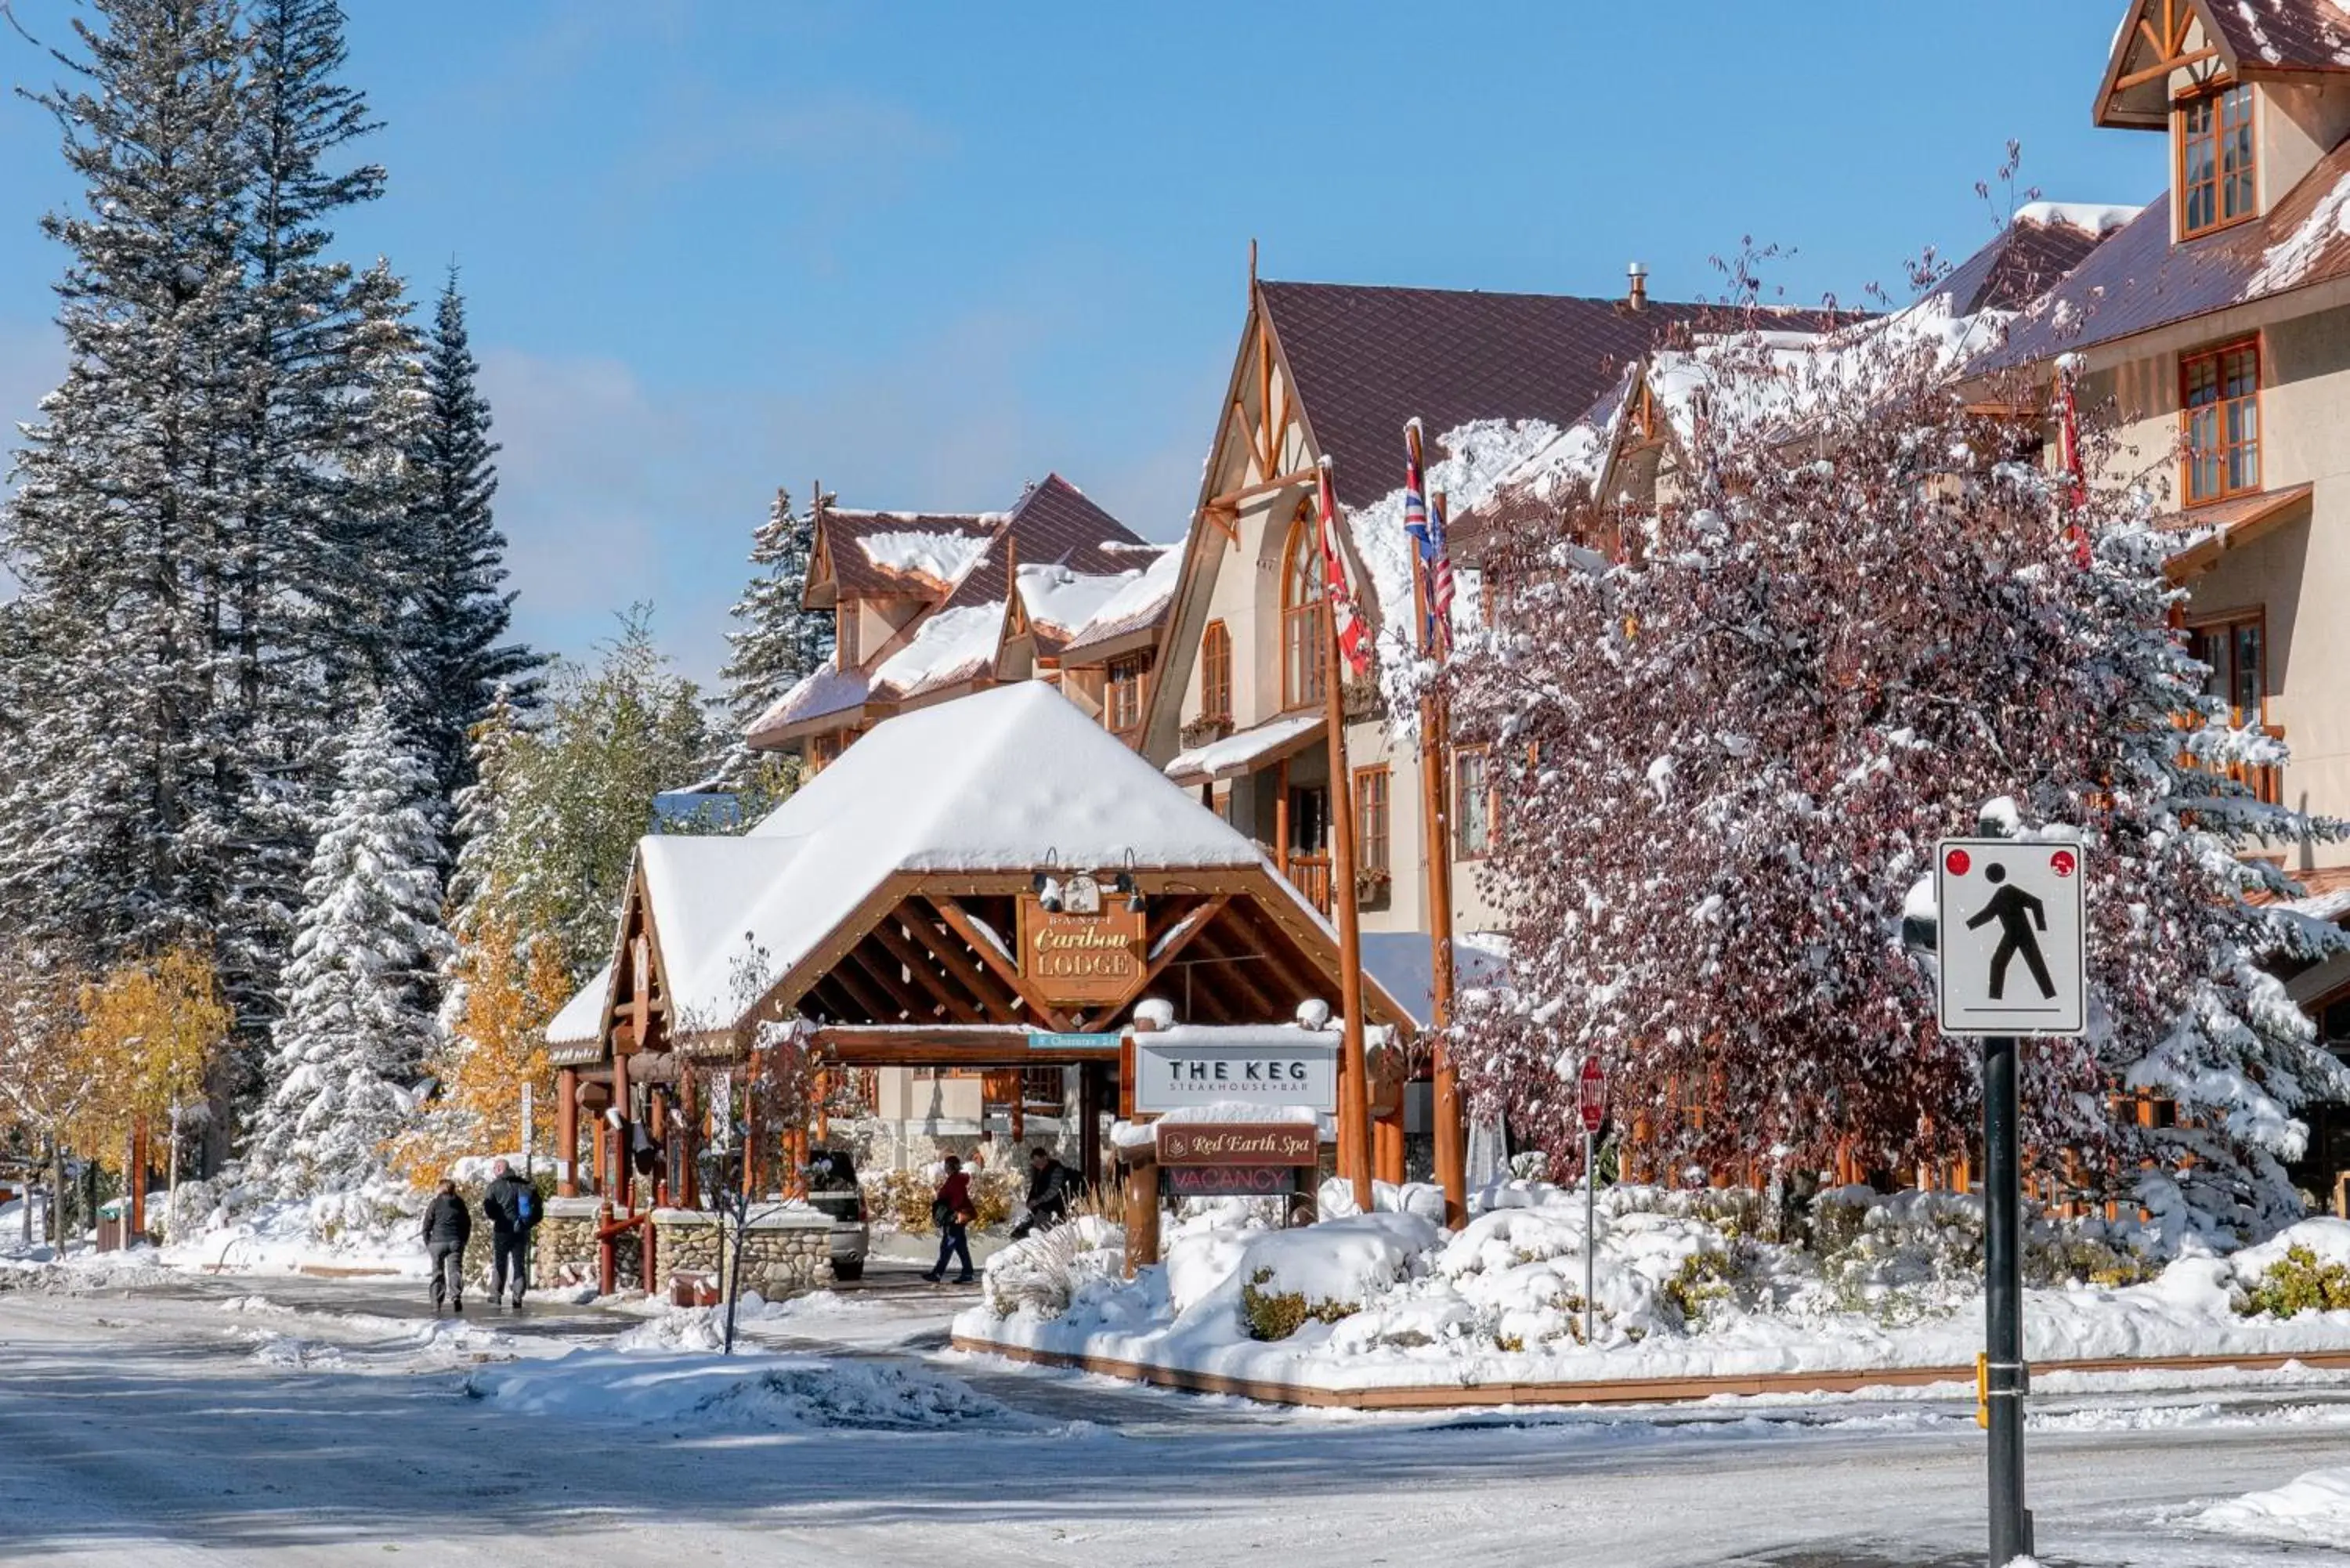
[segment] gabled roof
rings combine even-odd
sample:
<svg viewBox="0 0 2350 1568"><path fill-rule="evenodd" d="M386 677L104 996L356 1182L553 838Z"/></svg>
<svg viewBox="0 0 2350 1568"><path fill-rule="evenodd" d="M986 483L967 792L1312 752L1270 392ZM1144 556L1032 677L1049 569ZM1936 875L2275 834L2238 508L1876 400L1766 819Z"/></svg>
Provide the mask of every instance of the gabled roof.
<svg viewBox="0 0 2350 1568"><path fill-rule="evenodd" d="M1003 514L889 512L826 505L816 515L816 537L837 591L848 594L934 596L954 581L953 563L969 553L969 542L991 540L1003 524ZM934 565L950 568L945 576L929 568ZM927 550L919 545L926 537L935 541Z"/></svg>
<svg viewBox="0 0 2350 1568"><path fill-rule="evenodd" d="M1401 477L1403 425L1416 416L1433 433L1487 419L1568 426L1607 389L1625 364L1674 329L1728 316L1721 307L1653 300L1637 311L1619 300L1577 296L1263 281L1259 290L1317 448L1335 461L1338 499L1348 507L1367 506L1390 492ZM1800 329L1826 324L1825 312L1773 311L1773 324Z"/></svg>
<svg viewBox="0 0 2350 1568"><path fill-rule="evenodd" d="M2324 156L2267 214L2196 239L2174 244L2168 192L2156 199L2133 221L2099 246L2015 325L2005 340L1969 369L1990 371L2041 361L2350 274L2350 140Z"/></svg>
<svg viewBox="0 0 2350 1568"><path fill-rule="evenodd" d="M644 889L680 1033L731 1027L766 987L744 982L748 970L771 984L813 955L893 877L905 873L1030 872L1043 867L1262 870L1296 919L1326 931L1326 924L1270 867L1260 849L1049 686L1020 681L885 721L742 837L649 836L638 841L635 874ZM549 1037L577 1041L591 1018L600 1024L608 971L558 1013Z"/></svg>
<svg viewBox="0 0 2350 1568"><path fill-rule="evenodd" d="M1058 565L1084 576L1115 576L1148 565L1152 546L1055 472L1027 490L1008 514L1002 514L990 547L956 584L945 605L951 607L1005 599L1008 556L1015 555L1020 566Z"/></svg>
<svg viewBox="0 0 2350 1568"><path fill-rule="evenodd" d="M1948 298L1955 316L1975 316L1987 309L2015 311L2026 308L2079 265L2092 252L2140 214L2139 207L2036 202L2021 208L1990 242L1950 271L1926 296Z"/></svg>
<svg viewBox="0 0 2350 1568"><path fill-rule="evenodd" d="M2350 15L2333 0L2132 0L2116 34L2095 102L2095 123L2110 128L2167 130L2168 123L2172 75L2182 69L2210 78L2223 72L2236 81L2350 70Z"/></svg>

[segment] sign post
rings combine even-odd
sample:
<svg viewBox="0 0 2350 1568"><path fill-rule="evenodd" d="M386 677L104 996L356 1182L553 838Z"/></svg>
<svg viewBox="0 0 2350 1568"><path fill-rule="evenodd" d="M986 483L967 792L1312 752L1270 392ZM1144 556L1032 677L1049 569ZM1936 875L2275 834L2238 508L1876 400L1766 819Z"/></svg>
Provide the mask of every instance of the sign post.
<svg viewBox="0 0 2350 1568"><path fill-rule="evenodd" d="M1586 1199L1585 1319L1584 1343L1587 1348L1594 1343L1596 1332L1596 1259L1598 1243L1596 1218L1596 1138L1605 1120L1607 1081L1605 1072L1596 1054L1586 1057L1578 1073L1578 1108L1583 1130L1586 1195Z"/></svg>
<svg viewBox="0 0 2350 1568"><path fill-rule="evenodd" d="M1981 1037L1985 1148L1986 1313L1985 1401L1988 1407L1991 1563L1999 1568L2033 1552L2033 1531L2023 1482L2023 1401L2028 1392L2022 1319L2018 1037L2024 1033L2078 1035L2085 1026L2085 933L2083 852L2077 845L1976 838L1941 840L1937 848L1936 943L1939 1023L1944 1033Z"/></svg>
<svg viewBox="0 0 2350 1568"><path fill-rule="evenodd" d="M525 1182L531 1181L535 1175L533 1155L535 1144L535 1128L534 1125L535 1101L534 1085L526 1080L521 1086L521 1137L525 1168L524 1175Z"/></svg>

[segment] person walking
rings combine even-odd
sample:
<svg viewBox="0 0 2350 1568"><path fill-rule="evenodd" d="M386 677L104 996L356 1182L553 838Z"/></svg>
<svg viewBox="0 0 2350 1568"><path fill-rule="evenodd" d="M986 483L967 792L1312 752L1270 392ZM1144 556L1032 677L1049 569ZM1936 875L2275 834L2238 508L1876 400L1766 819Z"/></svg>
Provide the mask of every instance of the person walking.
<svg viewBox="0 0 2350 1568"><path fill-rule="evenodd" d="M1025 1200L1028 1213L1010 1234L1016 1241L1035 1231L1051 1229L1066 1220L1075 1174L1041 1145L1031 1148L1029 1185Z"/></svg>
<svg viewBox="0 0 2350 1568"><path fill-rule="evenodd" d="M920 1277L936 1283L943 1278L951 1256L960 1255L961 1270L954 1283L971 1283L974 1277L967 1228L977 1213L970 1194L970 1180L957 1157L949 1154L943 1161L945 1175L934 1195L931 1215L941 1236L937 1265Z"/></svg>
<svg viewBox="0 0 2350 1568"><path fill-rule="evenodd" d="M511 1268L513 1310L520 1311L527 1281L531 1238L538 1218L538 1198L532 1185L513 1172L508 1162L501 1158L493 1165L493 1179L485 1192L482 1208L492 1227L493 1257L491 1295L494 1304L505 1295L505 1285Z"/></svg>
<svg viewBox="0 0 2350 1568"><path fill-rule="evenodd" d="M443 1179L423 1212L422 1229L431 1271L431 1299L434 1313L439 1315L446 1301L459 1314L463 1314L463 1257L472 1231L472 1216L453 1180Z"/></svg>

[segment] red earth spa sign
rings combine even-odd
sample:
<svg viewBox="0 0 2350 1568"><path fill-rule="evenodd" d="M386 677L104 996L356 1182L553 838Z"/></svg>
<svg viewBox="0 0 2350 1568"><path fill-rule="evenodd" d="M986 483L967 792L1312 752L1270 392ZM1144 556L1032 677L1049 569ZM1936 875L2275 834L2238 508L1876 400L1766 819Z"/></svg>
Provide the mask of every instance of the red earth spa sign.
<svg viewBox="0 0 2350 1568"><path fill-rule="evenodd" d="M1238 1124L1161 1124L1154 1127L1157 1159L1167 1192L1173 1197L1284 1197L1295 1190L1298 1170L1315 1168L1320 1157L1317 1127L1306 1123Z"/></svg>

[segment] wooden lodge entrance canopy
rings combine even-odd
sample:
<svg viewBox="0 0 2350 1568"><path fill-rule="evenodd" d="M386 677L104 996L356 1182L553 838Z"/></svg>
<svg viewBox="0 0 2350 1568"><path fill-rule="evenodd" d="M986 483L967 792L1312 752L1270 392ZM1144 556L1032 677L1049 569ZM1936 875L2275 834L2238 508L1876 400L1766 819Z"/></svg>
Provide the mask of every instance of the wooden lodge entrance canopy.
<svg viewBox="0 0 2350 1568"><path fill-rule="evenodd" d="M735 838L652 836L640 841L611 965L557 1016L547 1033L554 1060L591 1078L624 1056L632 1078L741 1057L764 1025L795 1023L825 1064L1014 1068L1113 1060L1118 1032L1146 996L1162 999L1190 1023L1287 1023L1305 1000L1335 1001L1340 989L1336 934L1257 849L1047 686L1023 682L900 716L874 729L746 836ZM1366 1022L1410 1026L1405 1009L1367 975Z"/></svg>

